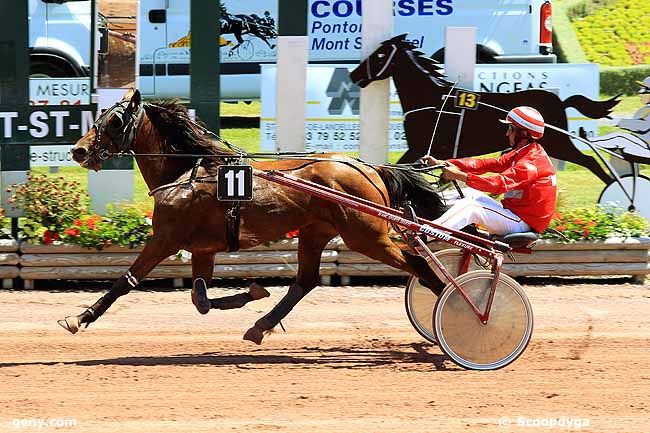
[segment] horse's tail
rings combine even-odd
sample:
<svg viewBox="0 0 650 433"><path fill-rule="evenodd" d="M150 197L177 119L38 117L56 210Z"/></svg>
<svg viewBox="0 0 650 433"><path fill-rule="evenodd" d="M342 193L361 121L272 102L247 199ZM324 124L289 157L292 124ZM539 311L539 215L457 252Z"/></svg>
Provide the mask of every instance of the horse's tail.
<svg viewBox="0 0 650 433"><path fill-rule="evenodd" d="M416 212L416 214L426 219L435 219L445 212L447 208L437 191L418 173L410 171L382 167L377 170L387 189L392 206L397 207L401 202L410 201Z"/></svg>
<svg viewBox="0 0 650 433"><path fill-rule="evenodd" d="M570 107L577 109L581 113L586 116L593 119L598 119L606 117L609 118L613 108L620 102L619 98L621 95L619 94L606 101L594 101L582 95L574 95L563 101L563 105L565 108Z"/></svg>

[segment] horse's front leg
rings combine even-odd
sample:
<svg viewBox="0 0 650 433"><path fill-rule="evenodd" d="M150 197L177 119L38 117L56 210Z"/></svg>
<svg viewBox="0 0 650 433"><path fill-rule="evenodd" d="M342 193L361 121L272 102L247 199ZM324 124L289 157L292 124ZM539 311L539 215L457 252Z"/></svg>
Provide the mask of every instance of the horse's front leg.
<svg viewBox="0 0 650 433"><path fill-rule="evenodd" d="M256 282L251 284L248 293L244 293L212 299L208 298L207 288L211 284L214 266L214 254L192 254L192 260L193 282L191 296L192 301L200 314L207 314L210 309L218 309L223 310L241 308L249 302L267 297L271 294Z"/></svg>
<svg viewBox="0 0 650 433"><path fill-rule="evenodd" d="M146 244L144 248L128 271L116 281L108 292L89 308L79 315L75 316L69 316L64 319L57 321L61 326L73 334L75 334L84 323L87 326L102 316L109 307L120 297L128 293L132 288L136 287L140 280L143 278L163 260L173 254L178 250L178 244L164 241L159 237L153 237Z"/></svg>

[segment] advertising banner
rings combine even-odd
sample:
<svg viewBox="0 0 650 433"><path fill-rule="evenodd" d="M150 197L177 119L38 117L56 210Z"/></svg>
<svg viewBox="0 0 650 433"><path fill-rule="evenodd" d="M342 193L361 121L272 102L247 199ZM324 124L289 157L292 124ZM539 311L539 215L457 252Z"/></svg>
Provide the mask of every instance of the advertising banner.
<svg viewBox="0 0 650 433"><path fill-rule="evenodd" d="M350 81L349 74L357 65L315 65L308 68L306 112L306 136L305 151L357 152L359 148L359 119L360 89ZM580 94L597 101L599 92L599 74L598 65L592 64L577 65L573 64L504 64L500 65L476 65L474 92L511 92L532 89L544 89L555 93L563 100L573 95ZM265 151L275 150L276 66L266 64L262 69L261 149ZM399 152L407 150L403 125L403 114L395 87L391 84L389 141L390 151ZM583 127L589 137L596 136L597 120L589 119L573 109L568 109L569 131L576 134ZM584 148L580 141L575 141L578 148Z"/></svg>

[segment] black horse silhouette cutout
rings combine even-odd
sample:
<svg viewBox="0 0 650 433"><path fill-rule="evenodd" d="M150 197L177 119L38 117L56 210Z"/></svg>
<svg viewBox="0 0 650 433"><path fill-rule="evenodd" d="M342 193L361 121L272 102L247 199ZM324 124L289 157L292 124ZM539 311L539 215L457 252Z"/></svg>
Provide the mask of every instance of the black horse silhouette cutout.
<svg viewBox="0 0 650 433"><path fill-rule="evenodd" d="M563 101L552 92L537 89L508 93L476 93L480 101L478 108L473 110L456 107L454 98L445 98L454 92L453 85L444 74L442 65L416 50L414 45L407 41L406 33L383 42L380 47L350 74L351 80L363 88L374 81L392 77L399 95L404 115L404 125L408 149L400 159L399 163L412 162L426 154L430 148L433 156L439 159L457 158L480 155L505 150L507 145L505 138L506 126L497 120L504 118L507 111L523 104L540 110L547 124L563 130L567 129L566 108L571 107L593 120L608 116L619 101L618 97L603 101L594 101L582 95L574 95ZM568 135L547 127L544 137L539 141L551 157L575 163L587 168L608 185L613 179L592 156L584 154L573 144Z"/></svg>
<svg viewBox="0 0 650 433"><path fill-rule="evenodd" d="M230 14L224 4L220 2L221 12L221 34L233 34L238 42L231 47L229 54L231 54L241 45L245 42L243 35L248 34L254 35L263 41L271 49L276 47L268 40L277 38L278 34L275 27L275 23L268 13L265 13L265 17L261 17L255 14L248 15L244 14Z"/></svg>

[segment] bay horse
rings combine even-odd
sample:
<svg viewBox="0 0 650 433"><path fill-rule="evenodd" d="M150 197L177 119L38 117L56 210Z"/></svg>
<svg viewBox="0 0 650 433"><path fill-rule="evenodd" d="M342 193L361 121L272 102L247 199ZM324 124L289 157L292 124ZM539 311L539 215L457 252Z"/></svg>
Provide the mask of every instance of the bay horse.
<svg viewBox="0 0 650 433"><path fill-rule="evenodd" d="M79 315L66 317L58 323L72 333L96 320L121 296L126 294L164 259L182 249L192 252L192 301L202 315L211 310L237 308L269 294L260 286L248 293L212 299L206 297L213 275L215 254L227 250L226 214L231 204L217 200L216 168L238 155L212 140L205 129L190 119L184 106L175 102L143 103L139 90L130 89L122 100L103 113L91 128L72 148L73 159L86 169L100 170L104 160L123 152L132 152L154 200L153 234L133 264L96 303ZM252 201L241 202L238 247L245 249L278 239L287 232L299 229L298 264L296 279L280 302L245 333L244 339L260 344L266 331L277 325L305 295L318 284L321 253L328 242L339 234L350 249L418 277L433 287L442 288L442 284L422 257L402 250L388 237L389 222L269 181L254 177ZM380 204L396 206L403 200L412 200L417 214L430 220L439 216L447 209L440 197L419 174L385 167L370 167L343 155L330 154L313 160L288 160L250 163L255 169L285 171L299 177Z"/></svg>
<svg viewBox="0 0 650 433"><path fill-rule="evenodd" d="M365 87L372 82L392 77L401 102L408 149L398 162L412 162L425 155L430 147L432 156L438 159L458 158L481 155L506 150L507 144L504 138L507 126L498 121L512 108L523 105L534 107L542 114L547 124L566 130L567 124L565 109L571 107L592 119L607 117L619 101L616 97L606 101L593 101L581 95L574 95L563 101L552 92L536 89L507 93L478 92L481 104L477 110L456 108L453 99L449 99L441 109L446 96L453 90L439 63L416 50L414 45L403 34L383 42L379 48L350 73L350 79L361 87ZM614 180L593 157L582 153L572 142L568 136L547 127L543 138L539 142L551 157L572 162L587 168L606 184ZM439 125L435 127L439 116Z"/></svg>

